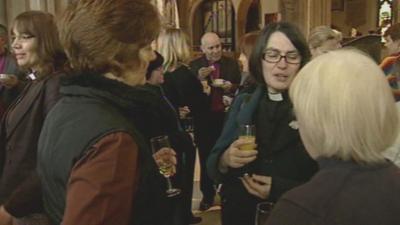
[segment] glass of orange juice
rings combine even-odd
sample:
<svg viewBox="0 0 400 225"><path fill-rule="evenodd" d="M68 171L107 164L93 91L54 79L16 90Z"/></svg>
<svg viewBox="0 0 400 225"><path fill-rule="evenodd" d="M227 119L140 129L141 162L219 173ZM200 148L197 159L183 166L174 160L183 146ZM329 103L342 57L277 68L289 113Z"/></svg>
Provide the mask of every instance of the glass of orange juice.
<svg viewBox="0 0 400 225"><path fill-rule="evenodd" d="M239 147L242 150L254 150L255 148L255 125L251 125L248 124L244 125L240 125L239 130L239 139L243 139L249 142L249 143L244 144Z"/></svg>

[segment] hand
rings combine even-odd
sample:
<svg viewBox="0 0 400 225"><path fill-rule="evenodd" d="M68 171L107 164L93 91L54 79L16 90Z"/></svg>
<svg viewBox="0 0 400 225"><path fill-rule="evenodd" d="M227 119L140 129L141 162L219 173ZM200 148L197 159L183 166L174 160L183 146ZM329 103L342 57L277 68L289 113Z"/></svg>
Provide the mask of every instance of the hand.
<svg viewBox="0 0 400 225"><path fill-rule="evenodd" d="M191 112L188 106L183 106L185 107L179 107L179 115L180 119L182 119L186 118L187 115Z"/></svg>
<svg viewBox="0 0 400 225"><path fill-rule="evenodd" d="M230 146L223 154L220 160L219 167L220 171L222 172L226 172L228 168L227 167L235 168L239 168L255 160L259 151L254 150L256 149L250 150L240 150L240 146L242 145L252 143L255 149L257 145L253 142L245 139L239 139L235 141L230 145Z"/></svg>
<svg viewBox="0 0 400 225"><path fill-rule="evenodd" d="M11 225L13 224L12 220L13 222L13 217L7 212L3 206L1 206L0 209L0 225Z"/></svg>
<svg viewBox="0 0 400 225"><path fill-rule="evenodd" d="M200 80L204 80L205 78L211 74L211 72L215 70L215 68L211 66L207 67L201 67L198 72L198 77L199 75Z"/></svg>
<svg viewBox="0 0 400 225"><path fill-rule="evenodd" d="M272 182L272 178L268 176L265 176L253 174L251 176L247 174L246 174L241 178L240 178L247 191L251 194L258 197L262 199L267 199L269 196L271 190Z"/></svg>
<svg viewBox="0 0 400 225"><path fill-rule="evenodd" d="M15 86L19 83L17 76L13 74L0 74L0 83L6 87L7 88L11 88Z"/></svg>
<svg viewBox="0 0 400 225"><path fill-rule="evenodd" d="M221 87L224 91L225 92L229 92L232 87L232 83L229 81L225 81Z"/></svg>
<svg viewBox="0 0 400 225"><path fill-rule="evenodd" d="M210 95L211 91L211 87L209 86L207 81L201 81L201 83L203 87L203 92L208 95Z"/></svg>
<svg viewBox="0 0 400 225"><path fill-rule="evenodd" d="M230 106L232 102L233 98L226 95L224 95L223 98L223 104L226 106Z"/></svg>
<svg viewBox="0 0 400 225"><path fill-rule="evenodd" d="M176 173L177 158L176 160L176 152L171 148L163 148L153 154L153 158L159 167L167 164L171 165L172 163L173 167L173 172L170 174L173 175Z"/></svg>

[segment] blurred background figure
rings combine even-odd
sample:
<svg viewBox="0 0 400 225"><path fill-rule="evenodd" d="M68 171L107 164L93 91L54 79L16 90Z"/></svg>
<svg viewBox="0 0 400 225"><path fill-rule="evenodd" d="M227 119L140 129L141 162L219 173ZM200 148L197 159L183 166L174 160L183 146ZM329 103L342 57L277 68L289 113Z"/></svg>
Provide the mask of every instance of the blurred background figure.
<svg viewBox="0 0 400 225"><path fill-rule="evenodd" d="M306 40L298 28L290 23L279 22L269 24L262 30L250 57L250 71L258 83L251 89L241 92L236 98L230 109L223 131L212 151L207 162L207 168L210 175L217 183L222 183L221 195L222 199L222 225L235 225L254 224L257 203L264 201L275 202L287 191L308 181L317 169L317 165L306 152L300 138L296 122L293 113L292 104L288 96L288 90L299 69L307 63L311 57ZM239 130L241 125L254 125L256 130L255 139L249 140L239 137Z"/></svg>
<svg viewBox="0 0 400 225"><path fill-rule="evenodd" d="M241 67L241 79L237 93L241 90L246 88L250 86L255 83L254 76L253 78L250 74L249 67L249 61L251 54L256 42L259 35L259 31L253 31L255 32L247 33L241 37L239 44L239 46L240 54L238 59L240 67Z"/></svg>
<svg viewBox="0 0 400 225"><path fill-rule="evenodd" d="M400 23L396 23L391 26L383 33L383 37L385 40L385 47L387 48L388 56L384 58L380 64L380 66L384 72L387 77L389 84L392 88L395 99L398 101L400 100L400 94L399 83L398 85L399 79L395 76L396 70L395 65L396 61L400 59Z"/></svg>
<svg viewBox="0 0 400 225"><path fill-rule="evenodd" d="M182 225L195 224L201 221L201 217L194 217L191 210L192 204L193 184L195 157L195 152L196 150L191 137L185 130L179 119L179 112L166 95L162 86L160 85L164 84L164 75L163 68L164 58L156 51L156 58L149 64L146 75L147 84L146 87L158 94L160 100L158 105L159 109L158 121L154 123L154 130L151 131L151 127L150 124L143 124L144 126L142 130L148 130L150 133L145 133L149 138L162 135L168 135L169 139L171 143L171 147L175 150L177 158L177 172L174 178L174 184L182 190L181 195L170 201L168 208L171 208L171 219L170 224L175 225ZM192 76L191 74L187 74L187 76ZM199 81L195 78L194 78L197 82ZM168 224L167 220L165 224Z"/></svg>
<svg viewBox="0 0 400 225"><path fill-rule="evenodd" d="M17 99L5 114L1 124L0 145L1 160L0 199L2 206L0 210L0 218L4 218L8 213L17 218L17 224L47 224L48 222L43 214L43 209L41 201L40 183L35 172L39 135L46 116L59 99L59 80L62 73L66 58L59 40L57 28L53 16L48 13L40 11L28 11L19 15L14 19L11 32L12 46L18 65L27 76L27 82Z"/></svg>
<svg viewBox="0 0 400 225"><path fill-rule="evenodd" d="M399 167L400 167L400 135L399 135L393 145L388 148L384 153L385 157L390 160L394 163ZM398 58L395 63L394 65L392 74L389 76L393 76L393 79L395 79L398 81L400 81L400 58ZM392 89L392 92L393 90L395 96L400 96L400 90L396 90L398 91ZM396 104L398 110L400 113L400 102L397 101Z"/></svg>
<svg viewBox="0 0 400 225"><path fill-rule="evenodd" d="M398 195L400 188L400 169L384 158L382 152L392 144L398 135L399 129L399 117L392 94L382 72L373 60L364 54L353 50L339 50L319 57L307 64L299 73L293 82L290 92L299 126L301 137L308 153L319 162L320 171L307 183L286 193L278 202L272 212L266 224L324 225L329 224L360 224L367 225L386 224L391 225L400 224L400 218L397 214L400 210L400 199Z"/></svg>
<svg viewBox="0 0 400 225"><path fill-rule="evenodd" d="M19 85L18 79L18 75L20 75L18 67L16 63L15 57L10 53L8 46L9 39L8 38L8 30L4 25L0 24L0 74L5 74L0 76L0 118L11 103L17 96L21 89L22 89L23 85Z"/></svg>
<svg viewBox="0 0 400 225"><path fill-rule="evenodd" d="M338 31L334 30L331 28L327 26L319 26L314 28L310 31L310 33L308 38L308 42L311 53L313 58L314 58L329 51L341 48L342 34Z"/></svg>
<svg viewBox="0 0 400 225"><path fill-rule="evenodd" d="M196 141L199 151L200 164L201 168L200 187L203 197L199 209L202 211L209 209L214 203L214 199L216 192L214 183L207 173L206 166L207 159L212 149L221 133L225 118L226 105L224 103L223 99L224 94L233 97L239 84L241 79L239 66L236 60L222 55L222 46L220 38L216 33L209 32L204 34L201 39L201 49L204 55L190 62L190 68L200 81L204 81L210 88L210 93L207 98L208 103L205 107L204 113L196 128L197 132Z"/></svg>
<svg viewBox="0 0 400 225"><path fill-rule="evenodd" d="M136 122L143 119L143 123L151 123L144 115L151 115L158 106L158 96L144 87L147 68L155 55L149 44L159 35L160 23L157 10L147 1L138 1L79 0L71 2L60 21L60 37L69 59L71 71L63 82L59 92L64 96L47 116L39 141L38 170L42 184L44 207L53 224L74 225L101 224L116 224L120 225L137 224L163 225L170 216L163 214L169 211L162 202L166 195L166 179L162 177L152 156L148 140ZM170 158L170 167L174 167L174 151L170 148L162 148L165 158Z"/></svg>
<svg viewBox="0 0 400 225"><path fill-rule="evenodd" d="M199 137L199 130L203 125L204 120L202 119L205 115L207 103L206 95L203 91L203 86L189 68L188 63L191 59L191 53L187 35L181 29L169 28L160 34L158 41L158 49L164 58L163 66L164 77L165 81L162 86L165 91L165 94L179 114L180 121L186 131L194 135L196 141ZM183 180L183 188L188 191L183 193L183 211L185 220L191 223L199 222L201 218L194 217L191 210L192 200L194 169L196 152L192 150L193 144L190 147L184 150L184 159L182 167Z"/></svg>

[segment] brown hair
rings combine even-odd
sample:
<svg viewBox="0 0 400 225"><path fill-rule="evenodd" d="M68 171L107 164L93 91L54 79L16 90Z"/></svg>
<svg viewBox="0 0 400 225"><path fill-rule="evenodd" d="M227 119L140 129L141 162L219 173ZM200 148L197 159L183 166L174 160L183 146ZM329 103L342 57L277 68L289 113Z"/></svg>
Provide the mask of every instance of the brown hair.
<svg viewBox="0 0 400 225"><path fill-rule="evenodd" d="M41 11L27 11L18 15L14 20L12 26L11 32L11 36L13 36L13 30L17 30L19 33L23 33L31 35L37 38L38 48L37 52L39 60L37 67L38 69L37 73L40 75L49 75L53 72L60 69L65 64L66 58L64 52L60 43L58 30L53 16L49 13Z"/></svg>
<svg viewBox="0 0 400 225"><path fill-rule="evenodd" d="M240 39L239 46L240 52L242 53L249 59L254 46L255 46L257 39L259 36L260 32L258 31L252 31L254 32L247 33L243 35Z"/></svg>
<svg viewBox="0 0 400 225"><path fill-rule="evenodd" d="M395 23L397 24L394 24L388 28L385 32L383 36L386 37L386 36L390 36L390 38L394 41L399 40L400 38L400 23Z"/></svg>
<svg viewBox="0 0 400 225"><path fill-rule="evenodd" d="M117 0L113 1L105 0L79 0L72 3L65 12L60 22L60 33L61 41L69 58L71 67L76 71L90 71L100 73L113 72L116 77L120 75L121 71L126 63L130 62L136 65L141 65L142 61L139 55L139 50L157 37L160 29L160 22L158 12L150 3L144 0Z"/></svg>

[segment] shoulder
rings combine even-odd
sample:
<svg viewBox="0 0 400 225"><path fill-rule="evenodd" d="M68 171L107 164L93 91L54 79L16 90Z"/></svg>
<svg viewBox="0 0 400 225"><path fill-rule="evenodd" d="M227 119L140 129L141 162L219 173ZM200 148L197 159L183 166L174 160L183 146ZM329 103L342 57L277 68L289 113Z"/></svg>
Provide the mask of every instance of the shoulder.
<svg viewBox="0 0 400 225"><path fill-rule="evenodd" d="M206 60L204 56L199 56L201 57L198 57L194 59L190 62L190 66L192 67L195 66L199 66L204 64L205 62L206 64Z"/></svg>
<svg viewBox="0 0 400 225"><path fill-rule="evenodd" d="M224 56L224 54L221 58L221 62L224 64L234 65L238 65L238 64L237 60L231 57L227 56Z"/></svg>

